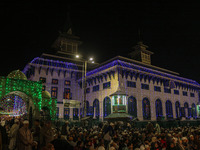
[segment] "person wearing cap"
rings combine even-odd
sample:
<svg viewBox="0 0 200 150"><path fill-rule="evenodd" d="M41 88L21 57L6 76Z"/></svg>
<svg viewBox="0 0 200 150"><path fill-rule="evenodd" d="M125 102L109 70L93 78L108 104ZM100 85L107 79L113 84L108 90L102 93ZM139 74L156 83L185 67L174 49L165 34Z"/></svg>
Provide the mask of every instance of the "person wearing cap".
<svg viewBox="0 0 200 150"><path fill-rule="evenodd" d="M11 128L10 131L9 138L10 136L10 140L9 147L8 145L9 150L11 150L15 149L16 145L16 141L17 133L19 129L19 121L20 120L16 119L15 118L14 123Z"/></svg>
<svg viewBox="0 0 200 150"><path fill-rule="evenodd" d="M29 125L29 121L28 120L24 120L23 123L23 127L20 128L18 134L19 143L17 145L19 150L32 150L33 138L32 134L29 128L28 129Z"/></svg>

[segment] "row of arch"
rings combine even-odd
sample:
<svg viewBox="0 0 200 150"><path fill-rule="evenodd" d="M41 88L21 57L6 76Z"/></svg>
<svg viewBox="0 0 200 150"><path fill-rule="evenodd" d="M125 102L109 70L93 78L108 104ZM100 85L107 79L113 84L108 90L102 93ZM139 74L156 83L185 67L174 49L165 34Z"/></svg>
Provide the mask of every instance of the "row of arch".
<svg viewBox="0 0 200 150"><path fill-rule="evenodd" d="M175 106L174 106L176 114L176 116L173 116L173 106L171 101L169 100L168 99L165 103L166 116L165 116L167 119L174 118L186 117L188 118L192 117L195 118L196 116L196 106L193 102L190 109L189 106L190 105L186 102L184 103L184 107L180 107L180 102L178 101L175 102ZM143 98L142 102L143 120L151 120L151 105L149 100L146 96L145 98ZM88 100L86 103L87 109L87 115L94 115L94 112L97 119L98 118L99 118L100 111L99 106L99 100L97 99L96 98L93 102L93 106L91 106L90 108ZM137 117L137 101L135 97L131 96L128 99L128 113L133 116L136 117ZM111 100L109 97L105 97L103 101L103 117L105 117L111 114ZM158 118L164 116L163 113L163 105L161 100L159 99L158 98L155 102L156 117Z"/></svg>

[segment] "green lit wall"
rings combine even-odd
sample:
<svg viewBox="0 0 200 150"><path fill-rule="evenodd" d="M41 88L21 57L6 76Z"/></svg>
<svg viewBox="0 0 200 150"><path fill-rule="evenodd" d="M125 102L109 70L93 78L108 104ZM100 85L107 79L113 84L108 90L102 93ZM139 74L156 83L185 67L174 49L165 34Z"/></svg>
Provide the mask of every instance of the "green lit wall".
<svg viewBox="0 0 200 150"><path fill-rule="evenodd" d="M42 107L47 106L50 110L50 114L53 120L55 117L56 111L56 107L57 101L56 99L48 98L42 98L42 83L40 82L31 81L27 80L16 79L3 77L0 77L0 100L6 95L7 95L11 92L15 91L19 91L26 94L33 102L33 103L35 107L38 112L40 111Z"/></svg>

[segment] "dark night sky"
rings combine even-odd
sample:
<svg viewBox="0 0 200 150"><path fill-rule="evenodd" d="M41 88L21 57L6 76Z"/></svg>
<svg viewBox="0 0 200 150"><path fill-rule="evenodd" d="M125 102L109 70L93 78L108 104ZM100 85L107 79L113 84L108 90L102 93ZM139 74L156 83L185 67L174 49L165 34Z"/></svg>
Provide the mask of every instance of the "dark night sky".
<svg viewBox="0 0 200 150"><path fill-rule="evenodd" d="M77 3L73 2L69 3L54 2L42 2L38 3L34 2L0 2L0 6L1 28L0 27L1 40L0 49L2 54L0 59L1 71L0 75L6 75L11 71L17 69L22 70L27 63L31 61L35 57L39 56L44 52L52 52L49 48L58 35L58 31L63 29L67 16L69 10L72 23L72 29L74 34L80 36L83 43L80 49L80 53L86 56L93 55L97 62L101 62L117 55L125 56L132 51L131 47L139 41L138 32L139 27L141 31L141 38L144 43L149 46L149 50L153 51L152 62L153 65L165 68L174 71L179 72L181 76L193 79L200 83L200 58L198 53L200 50L199 46L200 36L200 16L199 7L200 2L196 1L195 2L189 1L186 3L170 2L162 0L151 2L132 2L126 3L117 0L114 2L98 2L87 3L84 1Z"/></svg>

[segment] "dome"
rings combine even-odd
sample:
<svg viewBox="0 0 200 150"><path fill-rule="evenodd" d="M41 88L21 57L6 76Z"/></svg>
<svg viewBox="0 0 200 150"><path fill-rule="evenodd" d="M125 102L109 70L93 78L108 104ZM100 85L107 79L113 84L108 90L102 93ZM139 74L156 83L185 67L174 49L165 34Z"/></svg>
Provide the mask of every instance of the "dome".
<svg viewBox="0 0 200 150"><path fill-rule="evenodd" d="M8 74L7 78L18 79L23 80L27 80L27 79L26 75L21 71L19 70L16 70L12 71L12 72Z"/></svg>
<svg viewBox="0 0 200 150"><path fill-rule="evenodd" d="M51 94L47 91L42 91L42 97L45 98L51 98Z"/></svg>

